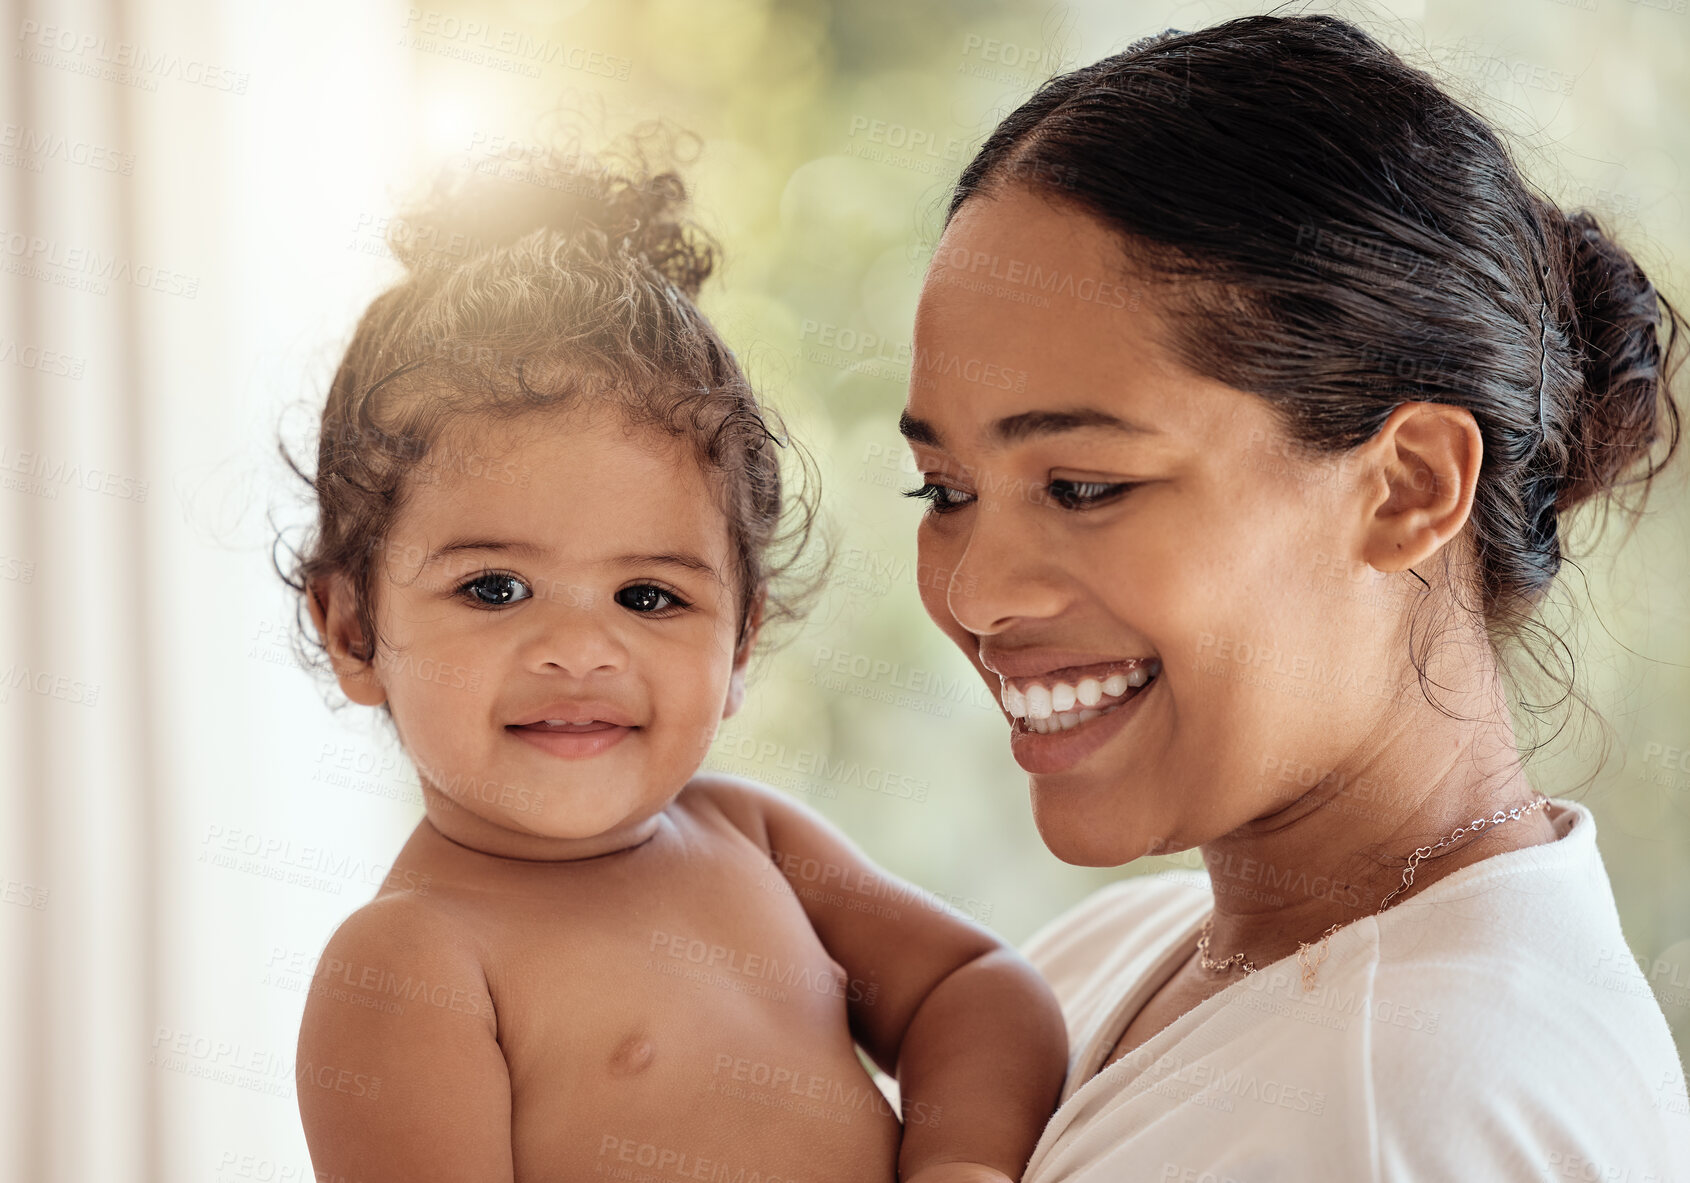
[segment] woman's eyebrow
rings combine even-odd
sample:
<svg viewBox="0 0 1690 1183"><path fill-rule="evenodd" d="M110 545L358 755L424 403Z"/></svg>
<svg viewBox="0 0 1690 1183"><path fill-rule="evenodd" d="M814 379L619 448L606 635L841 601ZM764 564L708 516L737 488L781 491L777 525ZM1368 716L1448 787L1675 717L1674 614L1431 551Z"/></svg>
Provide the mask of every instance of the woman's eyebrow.
<svg viewBox="0 0 1690 1183"><path fill-rule="evenodd" d="M906 410L901 413L898 423L899 432L908 441L937 448L942 446L939 434L936 428L925 420L915 417Z"/></svg>
<svg viewBox="0 0 1690 1183"><path fill-rule="evenodd" d="M1021 442L1038 437L1089 428L1102 428L1128 434L1150 435L1161 434L1158 428L1121 417L1097 408L1077 408L1051 411L1043 410L1023 412L996 420L987 430L988 439L1003 443ZM940 434L932 424L905 411L901 414L898 425L901 434L909 441L942 448Z"/></svg>
<svg viewBox="0 0 1690 1183"><path fill-rule="evenodd" d="M1160 434L1159 429L1095 408L1079 408L1068 410L1024 412L997 420L991 427L988 434L1000 442L1020 442L1032 438L1086 428L1101 428L1129 434Z"/></svg>

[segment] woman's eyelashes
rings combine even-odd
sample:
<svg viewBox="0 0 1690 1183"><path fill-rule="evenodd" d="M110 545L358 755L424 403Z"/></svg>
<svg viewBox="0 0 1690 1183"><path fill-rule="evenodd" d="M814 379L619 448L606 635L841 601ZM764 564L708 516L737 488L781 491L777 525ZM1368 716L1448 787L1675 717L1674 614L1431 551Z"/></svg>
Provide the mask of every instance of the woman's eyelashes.
<svg viewBox="0 0 1690 1183"><path fill-rule="evenodd" d="M1052 479L1045 487L1050 500L1065 509L1078 510L1096 506L1112 500L1133 487L1132 482L1105 482Z"/></svg>
<svg viewBox="0 0 1690 1183"><path fill-rule="evenodd" d="M953 496L958 498L970 496L949 486L941 485L928 481L916 489L902 491L902 496L929 501L929 512L940 514L947 513L963 507L967 503L959 500L952 501Z"/></svg>
<svg viewBox="0 0 1690 1183"><path fill-rule="evenodd" d="M1074 511L1084 510L1112 501L1135 486L1135 482L1106 482L1054 479L1041 486L1031 486L1029 492L1035 500L1044 500L1063 509ZM952 487L928 481L916 489L904 491L903 496L926 500L930 503L930 513L943 514L964 508L974 497Z"/></svg>
<svg viewBox="0 0 1690 1183"><path fill-rule="evenodd" d="M453 594L477 608L496 609L534 597L535 591L523 578L508 572L483 572L458 585ZM619 605L639 615L662 617L691 607L692 603L673 590L653 583L635 583L619 589L612 597ZM592 595L579 588L570 588L570 601L574 603L589 603Z"/></svg>

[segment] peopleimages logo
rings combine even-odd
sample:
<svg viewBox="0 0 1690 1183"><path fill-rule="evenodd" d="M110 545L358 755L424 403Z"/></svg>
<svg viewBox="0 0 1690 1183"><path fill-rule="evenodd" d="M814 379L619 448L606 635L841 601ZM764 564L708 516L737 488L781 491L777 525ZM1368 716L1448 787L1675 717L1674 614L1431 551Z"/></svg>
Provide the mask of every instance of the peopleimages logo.
<svg viewBox="0 0 1690 1183"><path fill-rule="evenodd" d="M12 154L34 161L54 159L100 171L115 172L127 177L132 174L136 157L131 153L122 153L112 148L13 123L0 124L0 163L13 163Z"/></svg>
<svg viewBox="0 0 1690 1183"><path fill-rule="evenodd" d="M197 297L199 278L152 264L134 262L116 255L102 255L99 251L81 246L66 246L57 240L15 231L0 231L0 254L7 256L5 268L9 273L105 294L109 282L127 283L140 288L190 299ZM81 282L66 282L79 277Z"/></svg>
<svg viewBox="0 0 1690 1183"><path fill-rule="evenodd" d="M1051 298L1063 298L1118 309L1136 309L1139 303L1137 291L1107 278L1077 274L1057 268L1046 268L1038 262L1007 257L984 251L969 251L965 246L947 249L935 255L934 282L967 285L965 280L991 282L1002 286L1005 291L1015 290L1039 307L1049 306Z"/></svg>
<svg viewBox="0 0 1690 1183"><path fill-rule="evenodd" d="M69 69L148 90L157 90L159 79L167 78L228 93L245 95L251 74L211 64L182 54L155 50L126 41L113 41L105 36L25 19L20 24L17 40L22 43L16 55L37 64Z"/></svg>
<svg viewBox="0 0 1690 1183"><path fill-rule="evenodd" d="M835 758L822 751L802 747L788 748L785 744L748 735L725 731L718 734L715 746L718 752L762 769L771 768L827 782L918 802L925 802L930 786L926 780L846 757Z"/></svg>
<svg viewBox="0 0 1690 1183"><path fill-rule="evenodd" d="M20 689L73 704L93 707L97 705L101 687L97 684L88 683L60 674L55 675L46 671L33 671L27 666L14 662L0 674L0 703L8 702L12 691Z"/></svg>
<svg viewBox="0 0 1690 1183"><path fill-rule="evenodd" d="M994 711L1002 709L999 703L972 670L951 675L866 654L840 650L824 646L817 649L811 661L811 682L829 690L843 690L852 683L906 693L898 698L901 706L923 699L932 700L947 708L956 702Z"/></svg>
<svg viewBox="0 0 1690 1183"><path fill-rule="evenodd" d="M665 957L689 964L706 972L756 983L767 983L774 987L815 993L873 1006L879 993L879 984L848 977L830 962L827 966L787 961L761 953L749 952L682 934L653 930L648 950L659 967L658 957ZM776 1001L786 999L783 991Z"/></svg>
<svg viewBox="0 0 1690 1183"><path fill-rule="evenodd" d="M535 78L540 76L542 66L558 66L609 79L628 80L632 64L630 59L595 48L553 40L435 10L424 10L408 8L401 45Z"/></svg>
<svg viewBox="0 0 1690 1183"><path fill-rule="evenodd" d="M97 468L55 459L41 452L10 450L0 442L0 473L14 473L28 476L56 495L56 486L74 484L86 490L138 502L145 502L149 487L148 482Z"/></svg>
<svg viewBox="0 0 1690 1183"><path fill-rule="evenodd" d="M86 369L86 360L49 349L43 349L30 345L20 345L14 340L0 338L0 364L8 363L24 369L80 381Z"/></svg>
<svg viewBox="0 0 1690 1183"><path fill-rule="evenodd" d="M433 876L407 869L399 870L388 863L369 861L316 845L297 846L289 839L263 835L248 830L212 823L208 825L197 861L220 869L235 870L294 886L303 886L339 895L345 883L354 882L384 889L410 891L420 896L427 895Z"/></svg>
<svg viewBox="0 0 1690 1183"><path fill-rule="evenodd" d="M812 1072L801 1066L781 1064L723 1052L716 1054L710 1092L748 1100L847 1124L854 1113L867 1110L885 1117L900 1118L907 1125L940 1125L943 1107L920 1101L910 1102L900 1114L865 1074L845 1081ZM790 1099L814 1104L794 1109L779 1102Z"/></svg>

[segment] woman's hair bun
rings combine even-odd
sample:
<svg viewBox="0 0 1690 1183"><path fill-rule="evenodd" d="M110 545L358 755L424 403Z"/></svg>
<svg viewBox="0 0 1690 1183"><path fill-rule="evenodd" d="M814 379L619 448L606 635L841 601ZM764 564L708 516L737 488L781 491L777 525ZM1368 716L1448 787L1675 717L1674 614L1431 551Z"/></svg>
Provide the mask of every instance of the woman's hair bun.
<svg viewBox="0 0 1690 1183"><path fill-rule="evenodd" d="M674 160L676 135L659 122L641 125L598 153L584 150L576 136L521 148L516 159L498 155L460 162L442 171L427 195L390 223L387 245L412 274L460 265L477 256L511 245L538 231L549 231L565 244L601 255L639 256L692 299L715 268L716 246L686 215L689 193L676 169L653 164L653 158Z"/></svg>
<svg viewBox="0 0 1690 1183"><path fill-rule="evenodd" d="M1565 447L1564 477L1556 500L1560 513L1611 488L1650 479L1677 449L1680 431L1679 411L1670 391L1679 319L1631 255L1612 240L1588 210L1563 215L1551 207L1546 218L1554 266L1564 279L1571 314L1562 316L1583 382L1572 404L1556 415ZM1621 475L1650 454L1661 438L1670 440L1663 457L1646 471L1622 482ZM1660 330L1668 324L1671 331L1663 343Z"/></svg>

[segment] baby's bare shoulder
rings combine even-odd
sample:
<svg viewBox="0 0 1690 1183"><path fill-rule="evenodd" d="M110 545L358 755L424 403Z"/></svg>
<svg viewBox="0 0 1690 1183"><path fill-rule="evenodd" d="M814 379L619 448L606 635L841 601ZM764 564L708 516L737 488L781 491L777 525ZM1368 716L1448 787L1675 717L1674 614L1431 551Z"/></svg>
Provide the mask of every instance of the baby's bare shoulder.
<svg viewBox="0 0 1690 1183"><path fill-rule="evenodd" d="M511 1179L511 1089L496 1016L475 938L451 911L411 892L390 892L357 909L338 926L319 961L302 1018L296 1054L297 1099L312 1161L335 1177L398 1179Z"/></svg>
<svg viewBox="0 0 1690 1183"><path fill-rule="evenodd" d="M411 891L387 891L375 897L347 916L337 929L330 943L342 942L359 947L377 947L396 953L422 952L430 949L473 950L476 946L472 925L440 900Z"/></svg>
<svg viewBox="0 0 1690 1183"><path fill-rule="evenodd" d="M473 925L442 902L401 890L380 895L346 917L329 940L314 975L313 1000L331 999L350 1002L396 1015L406 1012L405 1003L422 1000L460 1016L484 1018L490 1030L494 1027L494 1011L488 991L483 938Z"/></svg>
<svg viewBox="0 0 1690 1183"><path fill-rule="evenodd" d="M693 817L703 821L719 819L731 825L765 850L769 849L768 822L770 815L786 806L785 800L777 790L760 782L720 772L706 771L694 776L675 799L675 806Z"/></svg>

